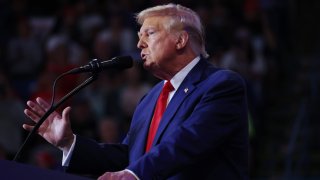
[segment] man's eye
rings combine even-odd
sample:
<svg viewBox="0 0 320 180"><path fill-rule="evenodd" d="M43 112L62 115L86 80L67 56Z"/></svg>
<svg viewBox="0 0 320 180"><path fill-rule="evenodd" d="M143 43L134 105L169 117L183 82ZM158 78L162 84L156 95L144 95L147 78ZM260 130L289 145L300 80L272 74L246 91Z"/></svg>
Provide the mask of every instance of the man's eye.
<svg viewBox="0 0 320 180"><path fill-rule="evenodd" d="M148 31L147 34L149 36L154 34L156 32L154 31Z"/></svg>

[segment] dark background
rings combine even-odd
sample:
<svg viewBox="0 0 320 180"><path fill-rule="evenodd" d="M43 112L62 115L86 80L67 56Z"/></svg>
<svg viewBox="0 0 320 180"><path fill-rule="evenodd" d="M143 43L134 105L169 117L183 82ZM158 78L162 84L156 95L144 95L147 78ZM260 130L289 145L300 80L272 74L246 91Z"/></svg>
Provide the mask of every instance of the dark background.
<svg viewBox="0 0 320 180"><path fill-rule="evenodd" d="M215 65L231 69L238 72L246 79L248 94L250 118L250 179L320 179L320 151L319 90L320 68L319 33L320 29L319 16L320 1L314 0L305 1L301 0L204 0L192 1L140 0L136 1L126 0L77 0L61 1L25 0L0 0L0 159L12 159L28 133L21 128L22 123L31 121L24 117L23 111L27 100L40 96L48 100L51 98L53 81L60 74L74 67L86 64L92 59L106 60L115 56L130 55L135 59L139 59L139 51L136 47L137 39L136 33L139 29L134 20L135 13L154 5L173 2L188 6L200 14L206 31L206 43L210 59ZM121 72L105 71L99 75L99 80L78 94L65 104L73 107L71 116L73 129L75 133L104 142L121 142L127 130L134 108L139 100L157 80L138 65L131 69ZM46 168L58 169L61 159L61 153L37 136L22 154L22 162ZM64 78L59 81L55 91L57 100L89 76L83 74Z"/></svg>

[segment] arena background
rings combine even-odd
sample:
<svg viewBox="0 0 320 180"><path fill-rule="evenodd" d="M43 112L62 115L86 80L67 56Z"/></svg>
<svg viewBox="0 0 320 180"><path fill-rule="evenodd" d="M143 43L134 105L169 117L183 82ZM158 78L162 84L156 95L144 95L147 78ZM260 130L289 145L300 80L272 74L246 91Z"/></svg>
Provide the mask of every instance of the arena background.
<svg viewBox="0 0 320 180"><path fill-rule="evenodd" d="M138 27L135 22L134 15L144 8L159 4L166 4L172 2L188 6L200 14L206 31L206 43L210 59L216 66L227 68L239 72L246 80L249 100L250 124L250 179L320 179L320 124L319 117L320 43L319 34L320 30L319 15L320 1L314 0L305 1L301 0L186 0L175 1L163 0L71 0L67 1L59 0L0 0L0 159L11 160L28 133L21 128L21 124L29 121L23 114L26 101L41 96L50 101L53 81L59 74L74 67L86 64L94 58L105 60L122 55L130 55L135 59L139 59L139 51L136 47ZM128 128L134 108L139 100L157 80L138 66L122 72L104 71L96 82L78 94L65 104L72 106L72 125L75 133L104 142L121 142ZM62 153L36 136L23 153L20 162L51 169L59 168ZM56 91L56 98L60 98L86 78L87 73L75 76L69 76L59 81Z"/></svg>

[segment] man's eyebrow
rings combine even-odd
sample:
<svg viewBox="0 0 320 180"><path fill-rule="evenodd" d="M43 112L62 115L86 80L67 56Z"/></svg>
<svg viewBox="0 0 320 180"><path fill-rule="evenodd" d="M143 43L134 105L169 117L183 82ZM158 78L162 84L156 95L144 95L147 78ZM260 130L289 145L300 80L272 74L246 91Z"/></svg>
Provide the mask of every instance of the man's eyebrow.
<svg viewBox="0 0 320 180"><path fill-rule="evenodd" d="M144 28L144 29L137 32L138 36L141 35L143 34L141 33L145 33L151 29L154 29L151 27L146 27L148 28Z"/></svg>
<svg viewBox="0 0 320 180"><path fill-rule="evenodd" d="M137 31L137 35L140 36L142 36L143 33L146 33L151 30L154 31L158 29L156 26L151 25L146 27L145 26L142 30L141 28L140 31Z"/></svg>

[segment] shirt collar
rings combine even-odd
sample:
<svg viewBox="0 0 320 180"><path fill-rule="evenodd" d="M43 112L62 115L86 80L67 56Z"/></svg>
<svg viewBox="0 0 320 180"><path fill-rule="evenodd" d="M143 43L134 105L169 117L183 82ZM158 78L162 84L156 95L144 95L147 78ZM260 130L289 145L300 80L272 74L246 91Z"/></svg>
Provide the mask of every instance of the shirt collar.
<svg viewBox="0 0 320 180"><path fill-rule="evenodd" d="M178 89L180 85L187 75L191 70L200 60L200 56L198 56L194 59L187 65L177 73L175 75L170 81L173 86L175 89L176 90Z"/></svg>

